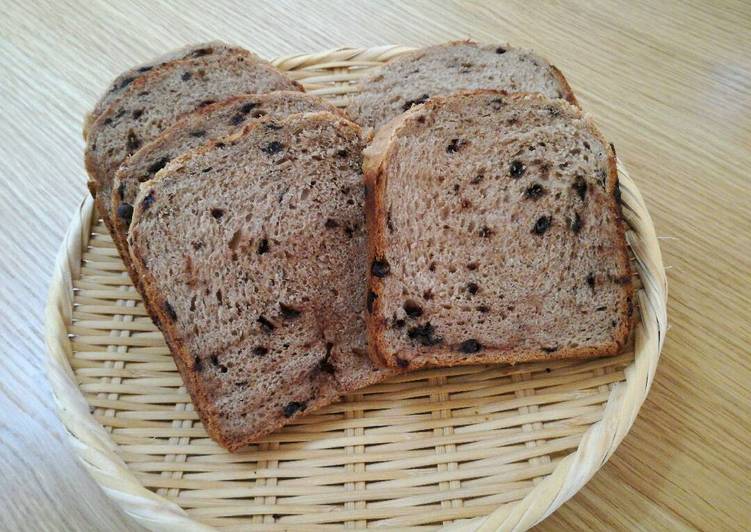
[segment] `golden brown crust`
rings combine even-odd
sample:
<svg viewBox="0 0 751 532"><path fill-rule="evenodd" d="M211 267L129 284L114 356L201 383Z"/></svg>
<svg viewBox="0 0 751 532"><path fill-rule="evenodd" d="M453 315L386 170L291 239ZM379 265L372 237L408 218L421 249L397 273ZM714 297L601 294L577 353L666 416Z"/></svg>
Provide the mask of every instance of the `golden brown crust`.
<svg viewBox="0 0 751 532"><path fill-rule="evenodd" d="M568 81L564 76L560 70L554 65L550 64L550 69L557 80L563 89L563 93L562 97L571 104L577 107L580 107L579 103Z"/></svg>
<svg viewBox="0 0 751 532"><path fill-rule="evenodd" d="M607 205L614 210L616 220L620 227L620 235L616 247L619 265L629 281L622 285L627 294L618 310L620 324L614 335L613 341L596 347L580 347L557 350L553 352L537 351L510 351L487 347L482 353L464 357L456 356L456 352L448 347L437 347L429 353L422 353L411 359L402 358L385 344L386 317L382 315L382 301L383 279L373 275L368 275L368 290L374 294L372 310L366 317L369 354L374 363L394 368L413 369L428 366L453 366L465 364L510 363L558 359L610 356L620 353L627 343L633 324L633 288L632 275L620 209L617 167L614 151L590 119L586 117L587 125L604 146L609 147L608 160L609 171L607 192L615 196L615 200ZM367 188L366 209L366 220L369 237L368 246L368 263L372 264L374 259L387 257L385 193L388 176L384 170L390 159L397 156L395 139L402 128L425 111L436 107L452 96L439 96L430 99L424 104L416 106L391 121L377 131L370 145L365 149L363 168ZM457 93L468 96L492 93L502 94L505 98L520 99L531 96L526 93L517 93L508 95L502 91L482 89Z"/></svg>

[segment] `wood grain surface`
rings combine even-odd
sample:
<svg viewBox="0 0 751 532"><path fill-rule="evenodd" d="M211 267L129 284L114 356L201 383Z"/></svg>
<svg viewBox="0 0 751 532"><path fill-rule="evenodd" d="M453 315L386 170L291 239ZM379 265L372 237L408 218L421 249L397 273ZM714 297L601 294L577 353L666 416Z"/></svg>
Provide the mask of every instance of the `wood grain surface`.
<svg viewBox="0 0 751 532"><path fill-rule="evenodd" d="M743 1L673 2L432 2L277 1L272 3L50 1L0 0L0 179L0 530L133 530L139 528L113 505L77 462L57 419L45 375L45 348L42 341L43 309L54 259L69 220L85 191L80 123L110 79L126 67L185 43L219 38L241 44L267 57L345 45L360 46L394 43L416 46L467 37L533 47L549 58L567 75L584 108L592 113L634 176L652 212L669 269L671 328L653 389L633 428L615 455L580 493L539 526L540 530L581 529L608 530L747 530L751 528L751 175L751 4Z"/></svg>

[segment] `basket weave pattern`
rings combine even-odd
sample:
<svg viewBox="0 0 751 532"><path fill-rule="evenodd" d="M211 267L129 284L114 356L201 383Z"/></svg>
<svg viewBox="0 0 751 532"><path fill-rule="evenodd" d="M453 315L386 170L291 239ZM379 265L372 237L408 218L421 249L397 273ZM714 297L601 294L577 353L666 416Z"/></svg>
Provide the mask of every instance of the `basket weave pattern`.
<svg viewBox="0 0 751 532"><path fill-rule="evenodd" d="M110 496L142 525L155 530L209 530L214 527L267 530L384 527L430 529L512 530L528 528L543 519L570 497L601 467L628 431L651 384L667 326L666 305L667 289L658 244L649 214L635 184L619 164L624 213L630 229L627 235L635 259L640 315L633 352L612 358L579 362L560 361L509 366L480 366L427 370L404 375L366 389L302 419L237 454L229 454L207 438L162 337L150 321L103 224L96 218L91 198L84 199L59 255L46 316L50 358L49 375L60 413L82 462ZM339 103L356 88L352 82L408 47L385 46L371 49L344 49L277 59L274 64L305 85L306 90Z"/></svg>

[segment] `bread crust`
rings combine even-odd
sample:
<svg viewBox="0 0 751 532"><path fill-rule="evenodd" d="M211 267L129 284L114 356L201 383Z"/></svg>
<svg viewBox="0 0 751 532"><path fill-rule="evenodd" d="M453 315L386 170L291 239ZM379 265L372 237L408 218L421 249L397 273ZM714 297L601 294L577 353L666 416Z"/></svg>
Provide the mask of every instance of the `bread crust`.
<svg viewBox="0 0 751 532"><path fill-rule="evenodd" d="M595 347L564 348L553 352L522 350L509 351L488 346L482 352L466 356L460 356L448 346L436 346L428 353L420 353L409 358L400 356L403 352L396 352L388 346L384 334L387 324L386 318L383 314L383 292L384 280L370 273L368 277L368 292L373 294L372 310L366 317L369 354L374 363L394 368L414 369L426 366L451 366L467 364L510 363L575 358L587 358L616 355L622 351L628 341L633 324L633 297L634 289L631 269L622 220L616 158L612 145L607 142L589 117L585 117L587 125L608 151L608 164L607 193L615 199L608 203L620 228L620 237L616 243L615 252L629 282L621 286L627 294L617 312L622 318L611 342ZM367 189L366 206L366 222L369 236L368 243L368 263L388 256L388 244L386 236L386 188L389 179L385 168L391 160L399 155L396 141L400 131L419 116L442 105L451 98L487 94L496 94L506 99L545 98L538 94L522 93L507 94L502 91L488 90L462 91L450 96L437 96L393 119L378 131L364 153L363 171Z"/></svg>

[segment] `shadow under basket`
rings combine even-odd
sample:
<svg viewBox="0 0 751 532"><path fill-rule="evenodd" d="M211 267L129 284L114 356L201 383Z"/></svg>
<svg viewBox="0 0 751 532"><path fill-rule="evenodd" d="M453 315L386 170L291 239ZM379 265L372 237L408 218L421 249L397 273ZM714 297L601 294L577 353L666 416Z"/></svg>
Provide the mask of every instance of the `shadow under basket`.
<svg viewBox="0 0 751 532"><path fill-rule="evenodd" d="M616 357L583 361L556 361L508 366L476 366L426 370L403 375L352 394L231 455L206 436L160 332L153 326L103 224L95 214L92 198L86 197L70 227L56 265L46 317L50 380L61 418L84 465L109 496L138 523L151 530L313 530L372 527L423 530L521 530L538 523L576 493L610 457L631 426L652 382L667 327L667 286L655 230L640 193L623 166L619 163L624 218L635 271L639 312L632 351ZM397 45L366 49L341 48L316 54L281 57L273 63L312 92L342 104L346 95L357 90L354 82L387 60L411 50Z"/></svg>

